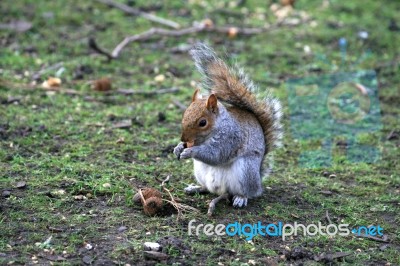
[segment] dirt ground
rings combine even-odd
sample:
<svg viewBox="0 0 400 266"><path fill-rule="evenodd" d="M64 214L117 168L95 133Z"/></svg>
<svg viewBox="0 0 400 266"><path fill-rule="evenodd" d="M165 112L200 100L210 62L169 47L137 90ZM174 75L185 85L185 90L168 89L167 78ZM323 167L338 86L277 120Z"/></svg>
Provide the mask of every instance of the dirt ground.
<svg viewBox="0 0 400 266"><path fill-rule="evenodd" d="M400 4L395 1L295 1L294 7L282 6L285 1L165 1L118 1L136 10L174 21L184 28L208 24L209 30L176 36L153 36L127 44L116 57L110 53L127 36L143 33L153 27L176 31L171 25L162 25L140 15L133 15L98 1L41 1L24 0L0 2L0 265L400 265L400 172L399 83ZM267 88L283 102L285 135L283 147L273 153L273 173L263 181L264 194L244 209L235 209L226 201L218 203L214 217L206 216L208 203L216 196L207 194L186 195L183 188L194 182L192 161L178 161L171 152L180 139L182 113L200 79L187 52L198 41L207 42L229 61L243 66L263 94ZM349 228L380 226L384 234L375 236L339 235L291 236L284 240L280 237L258 235L249 241L245 236L189 235L189 224L195 218L197 224L265 223L349 224ZM349 83L356 83L360 92L370 96L369 119L356 130L340 126L325 127L332 122L327 104L319 96L330 93L335 84L337 73L343 73ZM139 188L152 187L163 191L163 200L171 198L160 186L168 175L171 179L165 186L179 203L196 208L200 212L188 211L181 215L164 200L162 209L156 216L147 216L133 198ZM144 249L144 242L157 242L162 248L155 253ZM363 103L346 99L351 112ZM292 85L302 94L303 98L293 97ZM315 97L310 92L315 86L323 92ZM364 80L366 70L376 74ZM307 82L311 79L318 84L313 87Z"/></svg>

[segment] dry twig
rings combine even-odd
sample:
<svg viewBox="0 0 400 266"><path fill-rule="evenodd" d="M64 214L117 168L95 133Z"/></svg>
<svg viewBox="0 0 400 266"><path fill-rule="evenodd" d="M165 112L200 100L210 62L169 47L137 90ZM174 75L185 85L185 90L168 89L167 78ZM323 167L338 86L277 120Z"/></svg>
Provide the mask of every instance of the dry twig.
<svg viewBox="0 0 400 266"><path fill-rule="evenodd" d="M61 87L57 87L45 88L44 87L40 85L36 85L19 83L15 83L0 79L0 86L3 86L15 89L24 89L28 90L39 89L45 91L51 91L63 93L70 95L81 95L83 94L79 91L72 89L65 88Z"/></svg>
<svg viewBox="0 0 400 266"><path fill-rule="evenodd" d="M178 100L176 99L174 99L173 102L173 104L179 108L180 109L184 111L187 109L187 106L186 106Z"/></svg>
<svg viewBox="0 0 400 266"><path fill-rule="evenodd" d="M210 32L228 34L232 34L233 31L235 35L250 35L259 34L271 30L275 29L284 24L284 20L275 24L264 27L258 28L243 28L232 26L224 26L220 27L212 25L202 22L203 23L198 23L193 26L181 29L175 30L171 30L160 28L152 28L144 32L131 36L125 37L123 41L118 44L111 53L107 52L102 49L93 49L103 55L105 55L109 59L114 59L118 58L121 52L129 43L138 41L142 41L147 40L153 37L159 37L163 36L172 37L177 37L195 33L204 32ZM91 47L98 47L94 39L92 39Z"/></svg>
<svg viewBox="0 0 400 266"><path fill-rule="evenodd" d="M383 237L383 238L376 237L371 235L359 234L361 235L357 235L357 237L362 238L366 238L376 241L381 242L388 243L390 242L385 234Z"/></svg>
<svg viewBox="0 0 400 266"><path fill-rule="evenodd" d="M326 218L330 225L331 223L332 225L332 222L330 218L328 210L326 210Z"/></svg>
<svg viewBox="0 0 400 266"><path fill-rule="evenodd" d="M161 186L163 189L163 190L167 192L171 200L162 199L165 201L169 203L177 210L178 214L177 219L178 219L184 214L182 213L186 211L189 212L193 212L197 213L201 212L197 209L191 206L184 204L178 203L173 196L170 191L165 186L165 184L169 181L170 177L171 176L167 176L165 180L162 181Z"/></svg>
<svg viewBox="0 0 400 266"><path fill-rule="evenodd" d="M179 24L173 21L162 18L139 10L126 5L122 3L115 2L111 0L95 0L97 1L104 4L109 5L107 6L117 8L119 9L126 13L131 15L140 16L148 20L170 27L177 29L181 27L180 26Z"/></svg>
<svg viewBox="0 0 400 266"><path fill-rule="evenodd" d="M164 88L166 89L154 90L150 91L140 90L120 89L116 90L116 92L125 95L139 95L137 94L144 95L155 95L162 94L179 92L179 89L177 88Z"/></svg>

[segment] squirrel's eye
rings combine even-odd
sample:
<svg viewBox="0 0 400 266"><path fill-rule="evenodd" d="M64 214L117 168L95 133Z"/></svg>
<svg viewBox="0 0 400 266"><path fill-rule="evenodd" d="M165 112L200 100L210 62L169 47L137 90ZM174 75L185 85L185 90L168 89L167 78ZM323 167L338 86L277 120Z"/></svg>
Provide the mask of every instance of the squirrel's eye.
<svg viewBox="0 0 400 266"><path fill-rule="evenodd" d="M201 127L203 127L207 125L207 121L205 119L201 119L203 120L200 120L199 125Z"/></svg>

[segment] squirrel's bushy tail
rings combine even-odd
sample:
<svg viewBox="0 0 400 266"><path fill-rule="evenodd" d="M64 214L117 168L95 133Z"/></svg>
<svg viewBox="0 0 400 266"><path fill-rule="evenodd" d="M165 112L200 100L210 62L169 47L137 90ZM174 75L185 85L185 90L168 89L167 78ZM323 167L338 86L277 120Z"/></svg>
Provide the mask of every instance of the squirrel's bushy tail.
<svg viewBox="0 0 400 266"><path fill-rule="evenodd" d="M236 67L228 67L221 59L217 57L214 51L205 44L200 43L194 46L190 53L194 60L197 68L203 76L203 85L210 93L214 93L219 100L221 101L251 112L256 116L263 130L266 144L266 153L270 151L275 147L279 146L282 136L283 129L280 121L282 115L280 102L267 92L267 96L263 99L258 99L257 87L253 83L242 70Z"/></svg>

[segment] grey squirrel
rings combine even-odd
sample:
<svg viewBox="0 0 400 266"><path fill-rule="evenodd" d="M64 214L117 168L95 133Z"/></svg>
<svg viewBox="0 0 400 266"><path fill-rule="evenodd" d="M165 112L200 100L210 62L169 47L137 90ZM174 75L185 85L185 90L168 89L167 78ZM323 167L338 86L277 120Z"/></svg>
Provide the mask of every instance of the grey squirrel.
<svg viewBox="0 0 400 266"><path fill-rule="evenodd" d="M181 142L174 148L174 154L180 159L192 158L194 163L194 173L199 186L190 186L184 190L188 193L206 191L220 195L211 202L207 214L211 215L218 201L232 197L233 207L246 207L249 199L262 195L262 167L266 154L278 146L282 137L281 112L281 106L279 101L268 94L265 99L258 99L257 89L241 69L226 66L222 59L218 58L214 51L205 44L199 43L191 49L190 54L193 58L198 71L203 75L203 87L209 92L206 97L201 96L199 89L194 92L191 104L184 113L182 121L182 131Z"/></svg>

